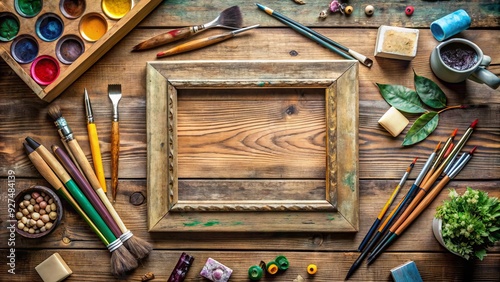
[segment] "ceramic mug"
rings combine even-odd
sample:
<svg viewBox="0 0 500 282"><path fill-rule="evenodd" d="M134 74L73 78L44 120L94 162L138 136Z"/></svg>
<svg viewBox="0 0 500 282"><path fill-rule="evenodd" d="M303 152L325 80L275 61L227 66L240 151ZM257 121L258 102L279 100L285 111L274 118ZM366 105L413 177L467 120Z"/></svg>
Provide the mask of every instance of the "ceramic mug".
<svg viewBox="0 0 500 282"><path fill-rule="evenodd" d="M437 77L444 81L452 83L456 83L464 81L468 78L477 82L485 84L494 89L500 87L500 78L491 72L485 69L490 63L492 59L488 56L483 54L482 50L475 44L468 40L459 38L455 38L441 43L435 47L431 54L430 59L431 69Z"/></svg>

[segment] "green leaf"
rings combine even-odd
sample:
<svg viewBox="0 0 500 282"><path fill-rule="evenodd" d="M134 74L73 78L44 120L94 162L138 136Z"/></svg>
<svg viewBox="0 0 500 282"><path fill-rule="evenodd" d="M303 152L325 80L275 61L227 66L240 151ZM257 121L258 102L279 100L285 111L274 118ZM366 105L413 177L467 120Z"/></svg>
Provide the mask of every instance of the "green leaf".
<svg viewBox="0 0 500 282"><path fill-rule="evenodd" d="M445 108L447 103L447 98L443 91L439 87L436 83L429 79L422 76L418 76L414 71L414 82L416 91L421 100L427 105L432 108L437 109Z"/></svg>
<svg viewBox="0 0 500 282"><path fill-rule="evenodd" d="M435 130L438 124L439 120L439 114L436 112L429 112L422 115L415 121L405 137L402 144L403 146L407 146L412 145L419 142L423 140Z"/></svg>
<svg viewBox="0 0 500 282"><path fill-rule="evenodd" d="M383 98L392 106L397 109L407 113L422 113L426 112L421 101L419 97L415 91L411 89L401 85L396 85L380 84L376 83Z"/></svg>

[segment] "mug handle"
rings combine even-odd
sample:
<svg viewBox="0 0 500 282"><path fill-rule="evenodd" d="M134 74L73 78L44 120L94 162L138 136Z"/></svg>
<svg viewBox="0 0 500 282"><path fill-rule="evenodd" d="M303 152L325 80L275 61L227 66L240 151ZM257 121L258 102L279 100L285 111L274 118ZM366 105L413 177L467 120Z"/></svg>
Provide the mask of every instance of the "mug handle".
<svg viewBox="0 0 500 282"><path fill-rule="evenodd" d="M487 85L491 88L493 89L497 89L500 85L500 78L498 77L493 73L481 66L476 69L471 75L471 79L477 82L486 84Z"/></svg>

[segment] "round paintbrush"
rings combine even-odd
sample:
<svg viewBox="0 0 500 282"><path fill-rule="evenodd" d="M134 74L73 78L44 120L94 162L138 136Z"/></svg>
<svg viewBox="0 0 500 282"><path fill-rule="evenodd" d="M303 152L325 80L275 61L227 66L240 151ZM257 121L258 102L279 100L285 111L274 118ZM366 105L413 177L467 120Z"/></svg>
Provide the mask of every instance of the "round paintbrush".
<svg viewBox="0 0 500 282"><path fill-rule="evenodd" d="M120 217L112 205L104 192L96 175L77 141L74 137L72 132L66 121L62 115L60 108L58 106L54 106L49 109L48 113L54 121L59 133L63 139L68 145L70 151L72 152L92 187L99 197L119 227L123 234L120 237L120 239L126 247L136 258L141 259L149 255L152 250L152 245L143 239L133 235L131 231L127 229Z"/></svg>
<svg viewBox="0 0 500 282"><path fill-rule="evenodd" d="M114 235L73 180L58 161L45 147L29 137L26 137L26 141L30 147L34 149L55 173L68 189L79 205L91 219L109 243L107 247L111 254L111 269L112 274L118 277L122 276L128 272L138 267L138 264L136 260L132 255L123 245L122 241Z"/></svg>

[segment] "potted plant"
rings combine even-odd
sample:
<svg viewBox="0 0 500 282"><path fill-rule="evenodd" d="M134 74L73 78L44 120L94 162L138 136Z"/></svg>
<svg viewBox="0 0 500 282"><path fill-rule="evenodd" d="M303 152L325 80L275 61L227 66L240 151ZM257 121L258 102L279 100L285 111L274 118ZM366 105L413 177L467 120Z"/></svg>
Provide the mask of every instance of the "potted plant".
<svg viewBox="0 0 500 282"><path fill-rule="evenodd" d="M450 189L449 198L437 207L435 217L433 221L433 231L436 238L441 244L453 253L463 257L468 260L474 258L483 259L487 252L487 248L493 246L496 242L500 240L500 203L497 197L489 197L486 192L467 187L463 195L459 195L454 189Z"/></svg>

